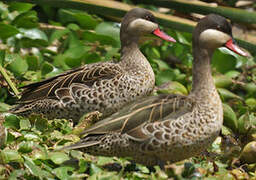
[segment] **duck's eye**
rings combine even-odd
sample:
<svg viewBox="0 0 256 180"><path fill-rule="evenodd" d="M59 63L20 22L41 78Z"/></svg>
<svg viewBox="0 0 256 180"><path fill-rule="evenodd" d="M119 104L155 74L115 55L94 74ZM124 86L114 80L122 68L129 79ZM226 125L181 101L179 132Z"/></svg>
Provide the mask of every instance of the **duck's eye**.
<svg viewBox="0 0 256 180"><path fill-rule="evenodd" d="M150 16L146 15L148 16L145 16L145 18L146 20L150 20Z"/></svg>

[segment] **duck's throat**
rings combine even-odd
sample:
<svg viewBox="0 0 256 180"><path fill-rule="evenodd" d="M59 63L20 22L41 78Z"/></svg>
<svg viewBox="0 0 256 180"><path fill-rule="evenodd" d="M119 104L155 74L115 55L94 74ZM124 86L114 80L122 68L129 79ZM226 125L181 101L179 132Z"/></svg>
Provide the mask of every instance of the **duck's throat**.
<svg viewBox="0 0 256 180"><path fill-rule="evenodd" d="M194 48L196 49L193 49L194 56L193 69L193 73L192 87L191 94L195 95L198 98L206 99L210 98L219 98L213 79L211 72L211 66L210 62L212 55L212 51L208 51L205 49L201 49L203 48L198 49Z"/></svg>

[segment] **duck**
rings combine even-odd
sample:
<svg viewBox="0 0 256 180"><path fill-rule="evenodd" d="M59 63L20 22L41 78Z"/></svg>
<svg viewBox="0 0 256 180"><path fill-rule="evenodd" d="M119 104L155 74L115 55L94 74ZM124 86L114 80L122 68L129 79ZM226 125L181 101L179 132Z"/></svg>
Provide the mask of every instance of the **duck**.
<svg viewBox="0 0 256 180"><path fill-rule="evenodd" d="M149 95L153 91L155 83L155 78L154 73L150 64L139 48L139 38L148 34L152 34L170 42L175 42L175 40L160 30L153 14L148 10L141 8L135 8L126 13L121 23L120 33L121 47L121 56L119 62L112 61L88 64L78 68L70 70L62 74L49 78L45 80L27 85L23 87L23 91L17 105L10 110L11 113L22 116L30 116L31 114L40 115L48 119L72 119L76 124L84 114L95 111L102 113L102 117L109 116L126 104L135 100L138 98Z"/></svg>
<svg viewBox="0 0 256 180"><path fill-rule="evenodd" d="M132 160L138 163L149 166L160 165L161 168L167 162L174 163L198 155L211 145L219 134L223 123L223 112L221 99L216 89L211 72L211 58L216 48L225 47L238 54L243 56L247 56L246 52L236 45L232 35L232 31L230 23L223 17L215 14L209 14L198 22L192 34L192 50L193 54L192 77L192 88L188 96L176 94L161 94L157 96L145 97L126 106L122 110L84 130L82 137L78 142L68 146L64 146L64 150L76 149L92 155L127 157L132 157Z"/></svg>

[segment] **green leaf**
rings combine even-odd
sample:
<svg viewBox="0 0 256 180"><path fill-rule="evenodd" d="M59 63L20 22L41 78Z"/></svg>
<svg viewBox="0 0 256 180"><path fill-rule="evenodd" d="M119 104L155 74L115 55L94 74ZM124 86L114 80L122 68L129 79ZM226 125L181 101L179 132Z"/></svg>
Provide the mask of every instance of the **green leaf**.
<svg viewBox="0 0 256 180"><path fill-rule="evenodd" d="M5 50L0 50L0 66L3 66L3 64L5 57Z"/></svg>
<svg viewBox="0 0 256 180"><path fill-rule="evenodd" d="M154 62L158 65L158 69L161 71L167 70L170 69L169 65L165 62L161 60L155 59L153 59L153 63Z"/></svg>
<svg viewBox="0 0 256 180"><path fill-rule="evenodd" d="M20 169L12 171L9 177L8 176L8 180L16 180L20 178L21 177L23 177L26 172L22 169Z"/></svg>
<svg viewBox="0 0 256 180"><path fill-rule="evenodd" d="M241 87L243 87L243 89L245 89L248 93L248 95L254 95L252 96L256 97L256 84L252 82L251 83L247 83Z"/></svg>
<svg viewBox="0 0 256 180"><path fill-rule="evenodd" d="M249 98L245 100L246 105L247 105L251 108L256 110L256 99L254 98Z"/></svg>
<svg viewBox="0 0 256 180"><path fill-rule="evenodd" d="M95 53L88 53L84 56L83 60L86 64L95 63L101 61L101 58L99 54Z"/></svg>
<svg viewBox="0 0 256 180"><path fill-rule="evenodd" d="M218 88L226 88L231 86L232 84L232 79L224 75L218 75L213 77L214 79L215 86Z"/></svg>
<svg viewBox="0 0 256 180"><path fill-rule="evenodd" d="M212 61L212 66L216 68L218 72L225 73L231 70L234 70L236 67L236 58L229 54L225 54L220 51L220 49L216 50L213 56Z"/></svg>
<svg viewBox="0 0 256 180"><path fill-rule="evenodd" d="M50 153L50 155L49 155L51 160L56 164L61 164L66 161L70 159L69 158L68 155L62 152L52 152L54 153Z"/></svg>
<svg viewBox="0 0 256 180"><path fill-rule="evenodd" d="M25 130L26 129L27 130L31 128L31 125L29 120L27 119L21 119L20 122L20 129L24 129Z"/></svg>
<svg viewBox="0 0 256 180"><path fill-rule="evenodd" d="M69 29L65 29L63 30L55 30L51 35L49 39L49 43L51 44L52 43L56 40L58 40L62 38L64 37L62 36L64 36L70 32Z"/></svg>
<svg viewBox="0 0 256 180"><path fill-rule="evenodd" d="M91 163L90 172L91 175L96 174L102 172L102 169L101 169L93 163Z"/></svg>
<svg viewBox="0 0 256 180"><path fill-rule="evenodd" d="M238 124L236 115L232 108L227 104L223 103L223 112L224 120L223 124L228 127L234 131L236 131L238 127Z"/></svg>
<svg viewBox="0 0 256 180"><path fill-rule="evenodd" d="M44 63L41 70L42 75L45 75L53 71L54 67L52 66L53 65L47 62L44 62Z"/></svg>
<svg viewBox="0 0 256 180"><path fill-rule="evenodd" d="M187 89L180 83L176 81L172 81L167 83L169 84L163 88L162 88L157 91L157 93L172 94L176 94L187 95L188 93Z"/></svg>
<svg viewBox="0 0 256 180"><path fill-rule="evenodd" d="M120 33L120 29L116 23L105 22L101 22L103 23L98 24L96 28L95 29L96 33L102 35L109 36L116 40L119 44L120 43L120 39L119 35Z"/></svg>
<svg viewBox="0 0 256 180"><path fill-rule="evenodd" d="M83 173L83 172L87 171L87 170L89 167L89 163L83 159L80 159L79 162L79 173Z"/></svg>
<svg viewBox="0 0 256 180"><path fill-rule="evenodd" d="M13 115L6 115L5 118L4 126L7 128L12 128L19 129L20 127L20 120L17 116Z"/></svg>
<svg viewBox="0 0 256 180"><path fill-rule="evenodd" d="M32 152L33 148L32 150L33 144L33 142L31 141L23 141L25 142L21 142L18 147L18 151L22 153L27 153Z"/></svg>
<svg viewBox="0 0 256 180"><path fill-rule="evenodd" d="M14 162L18 162L22 163L23 161L23 159L16 150L4 149L5 150L1 150L0 155L0 161L4 163L5 165L5 163Z"/></svg>
<svg viewBox="0 0 256 180"><path fill-rule="evenodd" d="M28 28L26 29L34 28L38 26L38 21L37 12L35 11L30 11L22 13L15 18L12 22L12 24L20 28Z"/></svg>
<svg viewBox="0 0 256 180"><path fill-rule="evenodd" d="M42 170L37 166L35 164L33 161L33 160L26 156L23 156L24 160L25 158L24 166L29 170L31 174L37 177L43 178L43 177L47 178L45 177L53 177L49 172Z"/></svg>
<svg viewBox="0 0 256 180"><path fill-rule="evenodd" d="M159 85L160 85L166 82L172 81L174 80L176 76L174 72L170 69L164 71L160 71L156 76L156 84Z"/></svg>
<svg viewBox="0 0 256 180"><path fill-rule="evenodd" d="M94 43L99 40L100 44L105 45L111 45L115 47L120 47L120 43L111 37L106 35L97 34L93 32L88 31L84 31L86 32L83 32L83 39L90 42Z"/></svg>
<svg viewBox="0 0 256 180"><path fill-rule="evenodd" d="M226 77L230 78L234 78L238 77L241 73L240 72L235 70L230 70L232 71L229 71L226 73L225 74Z"/></svg>
<svg viewBox="0 0 256 180"><path fill-rule="evenodd" d="M233 99L233 98L241 100L243 100L243 98L237 95L226 89L222 88L217 88L218 92L219 92L221 97L225 99L223 100Z"/></svg>
<svg viewBox="0 0 256 180"><path fill-rule="evenodd" d="M35 128L40 131L43 132L47 129L48 129L48 121L45 119L41 118L37 118L35 122Z"/></svg>
<svg viewBox="0 0 256 180"><path fill-rule="evenodd" d="M239 133L243 134L246 133L249 127L248 125L250 124L250 120L249 115L250 114L246 113L242 115L241 115L238 120L238 129Z"/></svg>
<svg viewBox="0 0 256 180"><path fill-rule="evenodd" d="M28 67L28 70L35 71L38 69L39 64L39 60L38 56L32 56L28 55L27 57L26 55L26 61L28 65L29 69Z"/></svg>
<svg viewBox="0 0 256 180"><path fill-rule="evenodd" d="M4 112L8 111L11 107L11 106L5 103L0 102L0 112Z"/></svg>
<svg viewBox="0 0 256 180"><path fill-rule="evenodd" d="M48 39L46 35L43 31L40 30L35 28L33 29L25 29L21 28L19 29L21 33L16 36L21 42L21 44L25 47L29 48L30 47L34 47L47 46L48 44Z"/></svg>
<svg viewBox="0 0 256 180"><path fill-rule="evenodd" d="M25 12L28 11L36 5L28 3L15 2L11 2L9 5L8 9L11 11Z"/></svg>
<svg viewBox="0 0 256 180"><path fill-rule="evenodd" d="M68 180L72 179L69 174L69 172L73 172L74 170L74 168L73 167L69 167L63 166L65 167L59 167L54 169L53 172L59 179L64 180Z"/></svg>
<svg viewBox="0 0 256 180"><path fill-rule="evenodd" d="M15 27L11 25L2 23L0 21L0 38L2 39L6 39L19 33L19 30Z"/></svg>
<svg viewBox="0 0 256 180"><path fill-rule="evenodd" d="M16 54L9 54L8 57L10 58L11 62L7 67L7 69L18 75L20 75L24 73L28 70L28 65L25 59L23 59L20 55Z"/></svg>

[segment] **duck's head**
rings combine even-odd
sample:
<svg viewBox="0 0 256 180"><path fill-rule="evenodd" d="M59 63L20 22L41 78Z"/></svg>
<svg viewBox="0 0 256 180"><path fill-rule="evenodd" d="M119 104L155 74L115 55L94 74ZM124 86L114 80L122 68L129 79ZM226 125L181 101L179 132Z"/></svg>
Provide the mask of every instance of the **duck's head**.
<svg viewBox="0 0 256 180"><path fill-rule="evenodd" d="M150 12L142 8L135 8L126 13L126 14L123 19L121 25L121 29L120 31L121 41L123 41L138 40L140 36L142 36L146 34L151 34L151 33L165 40L173 42L177 42L174 39L163 32L159 29L159 25L156 22L154 15Z"/></svg>
<svg viewBox="0 0 256 180"><path fill-rule="evenodd" d="M199 46L200 48L204 48L212 51L220 47L225 47L238 54L243 56L247 56L247 53L240 49L240 48L235 42L232 35L232 30L231 25L224 17L214 14L210 14L200 20L195 29L193 33L193 46Z"/></svg>

